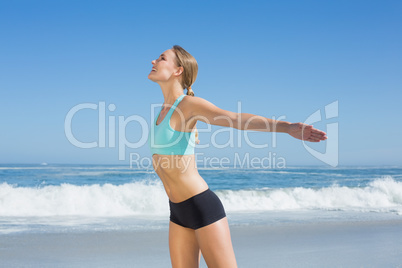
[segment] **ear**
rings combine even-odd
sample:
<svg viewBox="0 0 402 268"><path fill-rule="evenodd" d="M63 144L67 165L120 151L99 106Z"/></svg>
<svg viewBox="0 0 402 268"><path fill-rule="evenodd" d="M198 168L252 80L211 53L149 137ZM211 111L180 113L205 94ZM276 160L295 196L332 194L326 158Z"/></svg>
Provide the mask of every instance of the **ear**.
<svg viewBox="0 0 402 268"><path fill-rule="evenodd" d="M173 74L178 77L179 76L183 73L184 69L183 67L177 67L176 72Z"/></svg>

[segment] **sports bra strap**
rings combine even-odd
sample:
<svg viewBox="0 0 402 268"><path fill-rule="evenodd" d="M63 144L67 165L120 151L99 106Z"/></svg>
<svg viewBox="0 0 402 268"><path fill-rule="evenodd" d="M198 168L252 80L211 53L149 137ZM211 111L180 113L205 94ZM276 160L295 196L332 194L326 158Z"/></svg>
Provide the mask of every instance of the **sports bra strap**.
<svg viewBox="0 0 402 268"><path fill-rule="evenodd" d="M176 108L177 106L186 95L182 94L184 95L179 96L174 103L173 103L168 112L165 116L163 120L157 126L164 123L165 122L169 122L170 120L170 118L173 112ZM162 111L160 111L156 119L156 121L158 117L159 119L160 112Z"/></svg>
<svg viewBox="0 0 402 268"><path fill-rule="evenodd" d="M179 96L170 108L168 114L166 115L170 114L171 115L175 109L184 97L186 95L182 94L184 95Z"/></svg>

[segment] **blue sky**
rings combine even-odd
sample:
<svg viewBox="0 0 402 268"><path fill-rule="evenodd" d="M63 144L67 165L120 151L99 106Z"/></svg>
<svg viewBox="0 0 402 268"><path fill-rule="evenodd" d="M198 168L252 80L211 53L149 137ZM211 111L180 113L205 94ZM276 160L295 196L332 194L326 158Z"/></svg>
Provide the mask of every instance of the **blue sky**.
<svg viewBox="0 0 402 268"><path fill-rule="evenodd" d="M176 44L181 45L198 60L199 74L193 88L197 96L204 98L224 109L236 111L240 101L242 111L272 118L281 116L292 122L303 122L317 110L322 110L323 120L313 125L325 131L328 124L338 124L338 135L327 138L338 138L339 165L402 165L401 119L402 79L402 1L347 1L87 1L1 1L0 6L0 30L2 38L0 45L0 163L30 163L129 164L129 153L135 153L145 158L151 156L147 144L136 148L125 148L125 160L119 160L119 135L124 136L129 142L136 143L146 131L138 121L128 122L123 132L119 123L119 117L126 119L135 114L149 123L151 119L151 104L162 103L163 99L159 86L147 80L152 60L165 50ZM249 132L248 137L255 144L268 144L268 148L258 149L247 146L243 133L236 131L217 134L215 142L224 144L232 133L236 140L234 147L195 149L205 157L232 157L237 153L262 158L273 152L277 160L285 159L287 165L327 165L307 152L302 143L284 134L274 136L268 133ZM85 103L99 106L105 102L105 127L115 133L115 148L109 142L109 132L105 133L106 142L103 148L79 149L66 138L64 122L71 108ZM76 113L72 120L72 131L75 138L83 142L99 142L99 110L84 109ZM323 107L338 100L338 117L326 120ZM203 132L200 137L202 145L211 143L212 133ZM325 153L327 142L310 145L314 150ZM109 119L116 122L114 129L109 123ZM206 129L207 125L200 123L199 129ZM116 108L112 111L106 108L111 104ZM221 129L213 126L213 132Z"/></svg>

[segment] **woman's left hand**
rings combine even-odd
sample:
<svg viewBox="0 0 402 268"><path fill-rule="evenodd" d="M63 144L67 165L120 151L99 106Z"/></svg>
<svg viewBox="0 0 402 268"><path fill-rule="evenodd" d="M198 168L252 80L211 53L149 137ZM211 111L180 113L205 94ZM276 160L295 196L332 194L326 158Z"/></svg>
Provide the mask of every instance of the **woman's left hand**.
<svg viewBox="0 0 402 268"><path fill-rule="evenodd" d="M297 139L298 139L311 142L319 142L327 139L326 133L320 130L316 129L311 125L309 125L301 123L293 123L289 125L288 134Z"/></svg>

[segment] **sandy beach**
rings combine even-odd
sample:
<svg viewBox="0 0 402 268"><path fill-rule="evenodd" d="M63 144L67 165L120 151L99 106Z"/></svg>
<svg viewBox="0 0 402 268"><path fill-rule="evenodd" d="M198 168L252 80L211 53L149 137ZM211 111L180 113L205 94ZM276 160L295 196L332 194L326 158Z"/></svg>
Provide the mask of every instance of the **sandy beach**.
<svg viewBox="0 0 402 268"><path fill-rule="evenodd" d="M394 267L402 267L402 220L358 222L349 222L293 223L271 226L231 226L232 238L239 267ZM0 235L0 267L171 267L169 258L167 229L148 231L119 231L63 233L27 233ZM202 259L201 267L207 267Z"/></svg>

